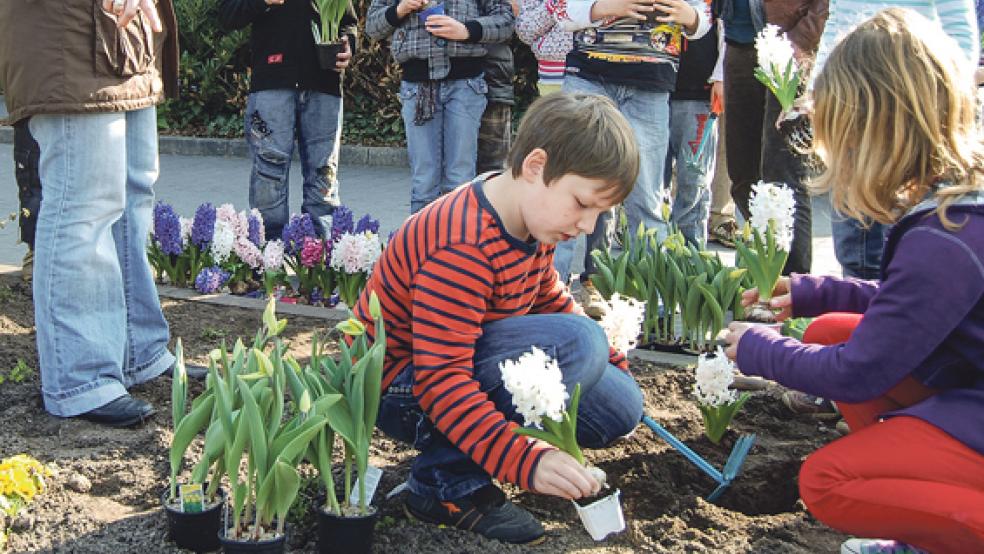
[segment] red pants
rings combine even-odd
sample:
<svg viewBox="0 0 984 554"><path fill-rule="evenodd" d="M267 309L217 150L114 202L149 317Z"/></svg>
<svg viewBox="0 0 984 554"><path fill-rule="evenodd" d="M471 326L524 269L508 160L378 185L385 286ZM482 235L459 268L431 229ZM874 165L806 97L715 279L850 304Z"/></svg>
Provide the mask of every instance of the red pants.
<svg viewBox="0 0 984 554"><path fill-rule="evenodd" d="M850 426L851 434L828 445L808 457L801 469L799 485L802 498L814 517L831 527L856 536L893 539L911 544L936 554L984 552L984 457L936 427L918 418L901 416L878 422L878 414L915 404L936 392L909 377L879 398L859 404L838 403L838 407ZM861 319L861 315L833 313L819 317L806 331L803 342L830 344L845 342Z"/></svg>

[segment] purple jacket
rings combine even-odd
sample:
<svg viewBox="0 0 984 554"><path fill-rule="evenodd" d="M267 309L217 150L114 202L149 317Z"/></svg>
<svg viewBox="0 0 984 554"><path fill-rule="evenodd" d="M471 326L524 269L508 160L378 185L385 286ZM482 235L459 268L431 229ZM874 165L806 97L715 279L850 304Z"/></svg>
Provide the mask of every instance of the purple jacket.
<svg viewBox="0 0 984 554"><path fill-rule="evenodd" d="M888 414L915 416L938 427L979 453L984 454L984 193L968 195L947 210L950 220L965 225L953 232L946 230L932 211L936 203L930 199L911 210L890 231L884 251L880 282L793 274L791 288L795 316L815 316L828 312L864 313L864 317L847 343L830 346L804 344L760 326L747 331L739 342L737 364L744 373L760 375L794 389L838 401L854 403L878 398L909 375L941 392L909 408Z"/></svg>

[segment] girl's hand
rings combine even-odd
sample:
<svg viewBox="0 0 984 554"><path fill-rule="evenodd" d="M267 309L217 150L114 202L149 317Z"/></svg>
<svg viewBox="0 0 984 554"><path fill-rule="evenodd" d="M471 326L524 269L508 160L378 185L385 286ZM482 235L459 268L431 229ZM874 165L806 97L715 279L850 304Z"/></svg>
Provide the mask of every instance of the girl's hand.
<svg viewBox="0 0 984 554"><path fill-rule="evenodd" d="M558 450L552 450L545 453L540 460L533 478L533 489L538 493L556 496L567 499L576 499L597 494L601 487L600 483L581 465L571 456L565 452Z"/></svg>
<svg viewBox="0 0 984 554"><path fill-rule="evenodd" d="M770 307L780 309L775 320L780 322L792 317L792 299L790 291L790 281L789 277L780 277L773 291L772 297L769 302ZM753 288L742 292L742 306L747 307L759 302L759 292L757 288Z"/></svg>
<svg viewBox="0 0 984 554"><path fill-rule="evenodd" d="M401 19L406 17L409 13L420 10L421 8L425 6L428 0L401 0L398 4L396 10L398 15Z"/></svg>
<svg viewBox="0 0 984 554"><path fill-rule="evenodd" d="M591 8L590 17L594 21L611 18L632 18L640 20L646 20L648 14L654 12L653 0L597 0Z"/></svg>
<svg viewBox="0 0 984 554"><path fill-rule="evenodd" d="M117 24L119 28L123 28L127 26L131 20L135 17L138 11L142 11L146 17L153 32L162 32L163 27L153 0L103 0L102 5L103 9L108 12L114 14L117 18Z"/></svg>
<svg viewBox="0 0 984 554"><path fill-rule="evenodd" d="M442 38L450 40L462 41L468 39L469 32L463 23L447 15L432 15L426 19L425 26L426 30L433 35Z"/></svg>
<svg viewBox="0 0 984 554"><path fill-rule="evenodd" d="M657 21L665 23L675 23L681 25L688 35L696 32L699 22L699 16L696 10L684 0L654 0L654 5L658 11L662 11L664 15L656 17Z"/></svg>

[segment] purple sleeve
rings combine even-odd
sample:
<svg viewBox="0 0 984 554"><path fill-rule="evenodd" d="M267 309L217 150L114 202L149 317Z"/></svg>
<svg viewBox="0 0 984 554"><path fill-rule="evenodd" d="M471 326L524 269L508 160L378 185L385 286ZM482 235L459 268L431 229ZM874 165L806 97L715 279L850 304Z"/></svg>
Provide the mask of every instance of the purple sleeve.
<svg viewBox="0 0 984 554"><path fill-rule="evenodd" d="M743 335L738 346L737 365L743 372L762 376L794 389L838 401L855 402L866 401L880 396L915 370L957 327L984 296L984 268L966 244L946 231L920 226L908 232L901 240L878 291L848 342L834 346L807 345L764 328L751 328Z"/></svg>
<svg viewBox="0 0 984 554"><path fill-rule="evenodd" d="M850 278L842 278L830 276L817 276L801 274L792 274L790 287L793 301L793 317L814 317L823 313L834 312L865 313L872 298L878 293L879 282Z"/></svg>

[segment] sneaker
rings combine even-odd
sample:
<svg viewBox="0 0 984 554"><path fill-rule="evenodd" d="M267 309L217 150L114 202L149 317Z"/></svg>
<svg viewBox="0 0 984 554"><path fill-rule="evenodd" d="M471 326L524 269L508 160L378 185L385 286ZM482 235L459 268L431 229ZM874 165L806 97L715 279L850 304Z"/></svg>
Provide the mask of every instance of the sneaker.
<svg viewBox="0 0 984 554"><path fill-rule="evenodd" d="M574 299L581 307L586 315L594 319L599 320L604 316L607 310L607 304L605 300L590 281L575 281L571 292Z"/></svg>
<svg viewBox="0 0 984 554"><path fill-rule="evenodd" d="M439 525L445 525L477 533L487 538L515 544L533 545L541 543L545 538L543 527L529 512L506 499L504 493L493 485L488 485L466 497L450 502L441 502L435 498L420 496L411 491L404 505L405 511L410 518Z"/></svg>
<svg viewBox="0 0 984 554"><path fill-rule="evenodd" d="M23 258L22 262L21 277L22 281L29 283L32 281L33 273L33 249L28 249Z"/></svg>
<svg viewBox="0 0 984 554"><path fill-rule="evenodd" d="M928 552L905 543L893 540L871 539L864 539L854 538L846 541L841 545L840 554L928 554Z"/></svg>
<svg viewBox="0 0 984 554"><path fill-rule="evenodd" d="M787 391L782 394L782 402L794 413L798 415L808 415L817 419L833 419L839 417L837 410L831 401L817 396L811 395L797 391Z"/></svg>

